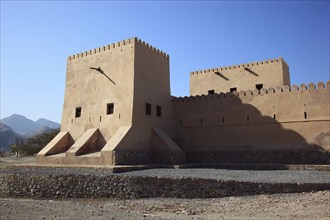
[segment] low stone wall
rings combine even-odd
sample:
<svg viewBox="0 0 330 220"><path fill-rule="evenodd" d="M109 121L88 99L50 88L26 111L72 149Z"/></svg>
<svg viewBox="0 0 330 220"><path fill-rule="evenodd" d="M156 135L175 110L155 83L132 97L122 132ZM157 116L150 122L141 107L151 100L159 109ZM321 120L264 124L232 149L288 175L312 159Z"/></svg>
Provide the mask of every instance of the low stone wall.
<svg viewBox="0 0 330 220"><path fill-rule="evenodd" d="M228 181L209 179L187 178L163 177L152 177L134 176L110 174L104 175L82 174L67 174L53 173L49 174L41 173L12 173L0 172L0 197L20 197L43 198L107 198L111 197L123 199L154 197L202 198L249 195L268 193L284 193L303 192L323 190L330 190L330 184L326 183L306 183L302 184L296 183L256 183L250 182Z"/></svg>
<svg viewBox="0 0 330 220"><path fill-rule="evenodd" d="M235 163L240 164L247 163L245 164L253 163L276 164L330 164L330 152L318 150L312 151L262 151L257 151L190 151L186 152L186 157L187 163Z"/></svg>
<svg viewBox="0 0 330 220"><path fill-rule="evenodd" d="M115 159L114 163L117 165L134 165L155 164L167 164L171 165L176 164L180 164L185 163L185 153L181 151L174 152L168 151L118 151L114 151L113 154Z"/></svg>

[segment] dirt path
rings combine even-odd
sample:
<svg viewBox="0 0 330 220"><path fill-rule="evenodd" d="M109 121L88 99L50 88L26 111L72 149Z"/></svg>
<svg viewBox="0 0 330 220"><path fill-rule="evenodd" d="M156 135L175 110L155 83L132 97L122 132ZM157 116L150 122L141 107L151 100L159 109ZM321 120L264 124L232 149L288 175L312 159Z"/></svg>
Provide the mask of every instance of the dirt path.
<svg viewBox="0 0 330 220"><path fill-rule="evenodd" d="M125 200L108 199L98 200L75 199L67 200L38 200L14 198L0 198L0 206L1 220L6 219L330 219L330 191L320 191L322 192L291 194L282 194L264 195L210 199L179 199L168 198Z"/></svg>

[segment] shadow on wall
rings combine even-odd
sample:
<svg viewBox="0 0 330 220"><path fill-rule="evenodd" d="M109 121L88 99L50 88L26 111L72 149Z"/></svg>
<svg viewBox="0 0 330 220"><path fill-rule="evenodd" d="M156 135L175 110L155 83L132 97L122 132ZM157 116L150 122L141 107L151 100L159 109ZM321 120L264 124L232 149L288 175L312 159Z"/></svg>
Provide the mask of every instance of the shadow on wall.
<svg viewBox="0 0 330 220"><path fill-rule="evenodd" d="M97 72L103 75L111 82L115 85L117 84L106 74L105 73L100 67L94 68L96 67L91 67L89 68L97 71Z"/></svg>
<svg viewBox="0 0 330 220"><path fill-rule="evenodd" d="M238 96L243 96L243 93L232 92L234 93L214 94L192 97L179 98L174 101L176 111L184 106L185 111L189 114L176 119L177 123L176 129L177 133L175 140L178 145L186 152L186 160L190 163L270 163L303 164L330 164L329 142L330 138L329 127L329 120L320 120L306 119L306 113L302 112L301 119L297 120L282 120L278 121L278 114L290 114L290 112L277 112L270 116L262 115L260 111L254 106L250 104L244 104ZM265 94L263 98L267 98L266 96L271 94ZM265 112L270 112L268 107ZM263 103L268 103L264 99ZM309 142L305 139L308 138Z"/></svg>

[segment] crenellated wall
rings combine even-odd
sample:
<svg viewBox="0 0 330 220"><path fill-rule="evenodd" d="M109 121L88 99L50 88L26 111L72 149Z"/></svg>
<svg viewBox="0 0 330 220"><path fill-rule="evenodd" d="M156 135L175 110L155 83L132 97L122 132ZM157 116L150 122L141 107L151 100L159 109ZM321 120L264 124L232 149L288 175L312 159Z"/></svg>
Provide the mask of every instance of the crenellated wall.
<svg viewBox="0 0 330 220"><path fill-rule="evenodd" d="M87 51L75 54L71 56L68 56L67 60L69 61L78 59L84 57L92 55L97 53L101 53L105 51L112 50L116 48L118 48L125 45L132 44L136 43L141 45L149 49L149 50L154 52L154 54L157 54L164 57L169 60L169 55L162 51L156 48L142 40L135 37L132 38L124 40L114 43L103 46Z"/></svg>
<svg viewBox="0 0 330 220"><path fill-rule="evenodd" d="M228 93L211 94L199 96L181 97L173 99L176 137L174 138L180 147L181 147L187 152L209 151L251 151L298 151L302 152L309 151L330 151L330 106L329 102L330 98L330 80L325 85L321 81L316 85L310 82L307 87L304 83L299 87L295 85L272 88L251 91L251 90ZM205 154L204 158L209 158Z"/></svg>
<svg viewBox="0 0 330 220"><path fill-rule="evenodd" d="M258 62L249 63L216 68L190 72L190 94L192 96L205 94L207 95L210 90L214 90L215 93L228 92L233 88L237 88L237 91L255 88L257 84L262 84L264 88L274 87L279 86L290 85L289 68L283 58L274 59Z"/></svg>

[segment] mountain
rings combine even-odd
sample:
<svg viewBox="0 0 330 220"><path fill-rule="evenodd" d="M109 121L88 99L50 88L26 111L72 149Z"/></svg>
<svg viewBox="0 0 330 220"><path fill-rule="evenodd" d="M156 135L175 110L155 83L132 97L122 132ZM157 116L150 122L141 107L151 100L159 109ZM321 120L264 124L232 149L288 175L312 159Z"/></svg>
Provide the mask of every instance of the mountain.
<svg viewBox="0 0 330 220"><path fill-rule="evenodd" d="M15 143L16 139L17 138L21 138L21 135L20 135L15 132L9 127L2 123L0 123L0 151L4 152L9 151L9 146L14 143Z"/></svg>
<svg viewBox="0 0 330 220"><path fill-rule="evenodd" d="M33 135L38 135L44 133L49 132L55 129L57 129L60 127L55 128L51 128L47 126L43 126L39 128L35 131Z"/></svg>
<svg viewBox="0 0 330 220"><path fill-rule="evenodd" d="M47 127L52 129L56 129L60 127L60 124L57 123L46 119L41 118L37 120L36 123L38 125L41 127Z"/></svg>
<svg viewBox="0 0 330 220"><path fill-rule="evenodd" d="M34 133L35 130L37 130L39 126L33 121L21 115L15 114L12 115L1 120L0 122L8 126L14 131L19 134L24 135L26 135Z"/></svg>
<svg viewBox="0 0 330 220"><path fill-rule="evenodd" d="M38 119L36 122L27 118L24 116L16 114L14 114L10 116L2 119L1 120L0 122L6 125L12 129L15 132L21 135L27 136L31 136L46 130L55 129L59 128L60 126L58 123L50 121L46 119Z"/></svg>

